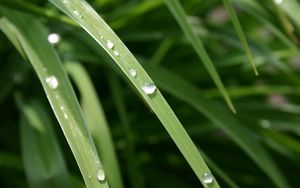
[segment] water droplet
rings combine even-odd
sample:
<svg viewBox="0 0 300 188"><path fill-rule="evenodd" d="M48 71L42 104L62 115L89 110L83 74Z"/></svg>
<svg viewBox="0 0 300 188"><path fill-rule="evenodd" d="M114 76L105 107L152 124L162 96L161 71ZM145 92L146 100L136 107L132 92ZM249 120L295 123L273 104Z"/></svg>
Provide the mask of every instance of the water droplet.
<svg viewBox="0 0 300 188"><path fill-rule="evenodd" d="M102 35L99 37L102 39L105 37Z"/></svg>
<svg viewBox="0 0 300 188"><path fill-rule="evenodd" d="M134 69L130 69L129 72L131 76L135 78L137 75L136 70Z"/></svg>
<svg viewBox="0 0 300 188"><path fill-rule="evenodd" d="M62 106L59 107L61 108L59 109L64 110L64 107Z"/></svg>
<svg viewBox="0 0 300 188"><path fill-rule="evenodd" d="M214 179L214 178L211 173L204 173L203 176L203 181L205 184L209 184L213 183Z"/></svg>
<svg viewBox="0 0 300 188"><path fill-rule="evenodd" d="M83 18L83 15L79 12L76 10L74 10L73 13L76 17Z"/></svg>
<svg viewBox="0 0 300 188"><path fill-rule="evenodd" d="M68 113L64 113L64 117L65 119L69 119L68 115L66 114Z"/></svg>
<svg viewBox="0 0 300 188"><path fill-rule="evenodd" d="M59 83L56 77L54 76L50 76L45 79L45 80L47 84L48 84L50 88L55 89L58 87Z"/></svg>
<svg viewBox="0 0 300 188"><path fill-rule="evenodd" d="M269 120L263 119L260 121L261 128L262 127L267 129L271 127L271 122Z"/></svg>
<svg viewBox="0 0 300 188"><path fill-rule="evenodd" d="M102 169L98 171L96 175L98 181L102 182L105 181L105 174L104 169L103 171Z"/></svg>
<svg viewBox="0 0 300 188"><path fill-rule="evenodd" d="M56 33L51 33L53 34L48 35L48 39L49 43L53 44L57 44L60 40L60 36Z"/></svg>
<svg viewBox="0 0 300 188"><path fill-rule="evenodd" d="M106 44L109 49L112 49L114 47L114 43L112 41L108 40L107 39L107 44Z"/></svg>
<svg viewBox="0 0 300 188"><path fill-rule="evenodd" d="M119 56L119 52L118 51L114 51L114 55L117 56Z"/></svg>
<svg viewBox="0 0 300 188"><path fill-rule="evenodd" d="M283 3L283 0L274 0L275 4L279 5Z"/></svg>
<svg viewBox="0 0 300 188"><path fill-rule="evenodd" d="M153 83L146 83L142 85L142 90L143 90L145 94L149 95L154 93L155 92L157 88L156 87Z"/></svg>
<svg viewBox="0 0 300 188"><path fill-rule="evenodd" d="M67 0L63 0L64 5L65 4L68 4L70 2Z"/></svg>

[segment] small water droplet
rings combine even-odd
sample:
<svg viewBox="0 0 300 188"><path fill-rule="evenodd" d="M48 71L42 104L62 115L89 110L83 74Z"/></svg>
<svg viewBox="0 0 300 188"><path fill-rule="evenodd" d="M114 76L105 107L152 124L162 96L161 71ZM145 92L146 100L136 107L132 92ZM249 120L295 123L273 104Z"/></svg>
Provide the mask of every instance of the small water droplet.
<svg viewBox="0 0 300 188"><path fill-rule="evenodd" d="M105 37L102 35L99 37L102 39Z"/></svg>
<svg viewBox="0 0 300 188"><path fill-rule="evenodd" d="M61 108L59 109L64 110L64 107L62 106L59 107Z"/></svg>
<svg viewBox="0 0 300 188"><path fill-rule="evenodd" d="M98 181L102 182L105 181L105 174L104 169L103 171L102 169L98 171L96 175Z"/></svg>
<svg viewBox="0 0 300 188"><path fill-rule="evenodd" d="M274 0L275 4L279 5L283 3L283 0Z"/></svg>
<svg viewBox="0 0 300 188"><path fill-rule="evenodd" d="M68 4L70 2L67 0L63 0L64 5L65 4Z"/></svg>
<svg viewBox="0 0 300 188"><path fill-rule="evenodd" d="M203 176L203 181L205 184L209 184L213 183L214 179L214 178L211 173L204 173Z"/></svg>
<svg viewBox="0 0 300 188"><path fill-rule="evenodd" d="M79 12L76 10L74 10L73 13L76 17L83 18L83 15Z"/></svg>
<svg viewBox="0 0 300 188"><path fill-rule="evenodd" d="M145 94L149 95L154 93L155 92L157 88L156 87L153 83L146 83L142 85L142 90L143 90Z"/></svg>
<svg viewBox="0 0 300 188"><path fill-rule="evenodd" d="M56 43L60 42L60 35L56 34L58 33L53 33L49 35L48 34L48 39L49 43L54 44L58 44Z"/></svg>
<svg viewBox="0 0 300 188"><path fill-rule="evenodd" d="M114 43L112 41L108 40L107 39L107 44L106 44L109 49L112 49L114 47Z"/></svg>
<svg viewBox="0 0 300 188"><path fill-rule="evenodd" d="M135 78L137 75L136 70L134 69L130 69L129 72L131 76Z"/></svg>
<svg viewBox="0 0 300 188"><path fill-rule="evenodd" d="M119 56L119 52L118 51L114 51L114 55L117 56Z"/></svg>
<svg viewBox="0 0 300 188"><path fill-rule="evenodd" d="M65 119L69 119L68 115L66 114L68 113L64 113L64 117Z"/></svg>
<svg viewBox="0 0 300 188"><path fill-rule="evenodd" d="M59 83L56 77L54 76L50 76L45 79L45 80L47 84L48 84L50 88L55 89L58 87Z"/></svg>

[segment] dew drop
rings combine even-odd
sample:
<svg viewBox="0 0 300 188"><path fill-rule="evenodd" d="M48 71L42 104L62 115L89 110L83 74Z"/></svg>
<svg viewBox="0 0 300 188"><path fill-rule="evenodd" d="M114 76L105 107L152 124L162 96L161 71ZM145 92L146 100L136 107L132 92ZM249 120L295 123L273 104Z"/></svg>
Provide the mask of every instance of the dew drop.
<svg viewBox="0 0 300 188"><path fill-rule="evenodd" d="M64 113L64 117L65 119L69 119L68 115L66 114L68 113Z"/></svg>
<svg viewBox="0 0 300 188"><path fill-rule="evenodd" d="M102 35L99 37L102 39L105 37Z"/></svg>
<svg viewBox="0 0 300 188"><path fill-rule="evenodd" d="M283 0L274 0L275 4L279 5L283 3Z"/></svg>
<svg viewBox="0 0 300 188"><path fill-rule="evenodd" d="M211 173L204 173L203 176L203 181L205 184L209 184L213 183L214 179Z"/></svg>
<svg viewBox="0 0 300 188"><path fill-rule="evenodd" d="M109 40L108 39L106 44L109 49L112 49L114 47L114 43L111 41Z"/></svg>
<svg viewBox="0 0 300 188"><path fill-rule="evenodd" d="M119 56L120 55L118 51L114 51L114 55L117 56Z"/></svg>
<svg viewBox="0 0 300 188"><path fill-rule="evenodd" d="M59 107L61 108L59 109L64 110L64 107L62 106Z"/></svg>
<svg viewBox="0 0 300 188"><path fill-rule="evenodd" d="M49 43L54 44L58 44L56 43L60 42L60 35L56 34L58 33L53 33L49 35L48 34L48 39Z"/></svg>
<svg viewBox="0 0 300 188"><path fill-rule="evenodd" d="M102 169L98 171L96 175L98 181L102 182L105 181L105 174L104 169L103 171Z"/></svg>
<svg viewBox="0 0 300 188"><path fill-rule="evenodd" d="M73 13L76 17L83 18L82 14L76 10L74 10Z"/></svg>
<svg viewBox="0 0 300 188"><path fill-rule="evenodd" d="M129 72L131 76L135 78L137 75L136 70L134 69L130 69Z"/></svg>
<svg viewBox="0 0 300 188"><path fill-rule="evenodd" d="M47 84L48 84L50 88L55 89L58 87L59 83L56 77L54 76L50 76L45 79L45 80Z"/></svg>
<svg viewBox="0 0 300 188"><path fill-rule="evenodd" d="M63 0L64 5L65 4L68 4L70 2L67 0Z"/></svg>
<svg viewBox="0 0 300 188"><path fill-rule="evenodd" d="M143 90L145 94L150 95L154 93L155 93L156 89L157 89L155 85L152 83L146 83L142 85L142 90Z"/></svg>

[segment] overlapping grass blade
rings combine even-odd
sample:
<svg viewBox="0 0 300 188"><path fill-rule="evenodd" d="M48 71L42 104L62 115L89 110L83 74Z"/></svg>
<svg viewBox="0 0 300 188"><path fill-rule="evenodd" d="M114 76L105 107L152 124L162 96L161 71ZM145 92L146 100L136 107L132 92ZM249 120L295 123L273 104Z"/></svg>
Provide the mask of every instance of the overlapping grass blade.
<svg viewBox="0 0 300 188"><path fill-rule="evenodd" d="M114 188L122 188L123 184L121 175L116 154L114 150L114 145L112 140L110 131L106 119L96 92L91 80L88 75L88 74L82 65L78 63L74 62L69 62L65 64L66 69L73 79L76 85L79 90L81 98L81 104L86 120L87 124L95 142L96 148L102 161L102 163L106 171L107 178L111 187Z"/></svg>
<svg viewBox="0 0 300 188"><path fill-rule="evenodd" d="M58 187L71 188L71 184L69 176L63 156L58 144L57 139L53 130L53 125L51 122L50 115L46 111L39 101L33 101L25 102L20 96L18 99L18 105L22 114L20 122L20 126L21 144L23 161L26 174L29 184L31 188L38 188L42 187L47 188Z"/></svg>
<svg viewBox="0 0 300 188"><path fill-rule="evenodd" d="M74 155L82 174L87 187L91 188L98 187L108 187L107 181L99 182L97 178L97 172L102 173L102 167L92 139L84 121L79 105L73 90L59 59L53 48L48 42L46 32L42 25L34 19L31 16L1 7L0 11L2 15L6 15L0 21L0 26L6 35L11 39L13 43L25 58L29 60L37 74L47 95L49 101L58 121L59 122Z"/></svg>
<svg viewBox="0 0 300 188"><path fill-rule="evenodd" d="M247 40L240 23L233 7L231 0L223 0L223 2L228 13L230 17L235 29L244 48L249 61L253 69L255 74L258 75L258 71L257 71L255 63L249 46Z"/></svg>
<svg viewBox="0 0 300 188"><path fill-rule="evenodd" d="M165 2L168 7L176 19L179 24L181 28L184 32L186 36L189 40L194 49L199 57L202 61L209 73L226 102L229 107L234 113L236 112L231 100L222 82L214 65L204 47L200 39L195 33L193 30L192 26L188 23L185 12L182 6L179 1L180 0L165 0Z"/></svg>
<svg viewBox="0 0 300 188"><path fill-rule="evenodd" d="M154 90L152 94L150 94L144 91L149 85L147 84L153 84L153 82L131 53L105 22L92 8L86 1L72 0L63 1L59 0L49 0L55 5L81 25L86 30L106 51L121 69L122 71L136 88L139 93L152 109L165 127L168 132L186 159L190 166L194 171L204 187L209 186L203 182L203 174L210 172L210 171L192 141L179 121L157 88L153 85ZM216 181L209 187L219 187L217 181ZM132 69L137 75L132 75Z"/></svg>
<svg viewBox="0 0 300 188"><path fill-rule="evenodd" d="M194 87L194 86L173 74L161 68L157 67L149 66L145 67L146 69L152 77L162 89L173 95L178 98L187 103L203 114L213 122L217 126L220 128L238 144L256 163L269 177L277 187L285 188L289 186L285 179L285 178L271 158L266 152L265 150L255 138L252 132L237 121L234 117L219 106L202 96L201 92Z"/></svg>

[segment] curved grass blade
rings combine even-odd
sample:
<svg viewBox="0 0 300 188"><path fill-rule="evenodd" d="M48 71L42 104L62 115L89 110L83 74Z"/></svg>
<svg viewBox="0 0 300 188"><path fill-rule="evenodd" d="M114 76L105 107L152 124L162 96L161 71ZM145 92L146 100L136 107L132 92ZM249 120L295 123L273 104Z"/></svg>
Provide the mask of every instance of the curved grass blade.
<svg viewBox="0 0 300 188"><path fill-rule="evenodd" d="M192 26L187 21L185 12L182 6L179 1L180 0L165 0L165 2L168 7L176 19L179 24L181 28L184 32L186 36L189 40L194 49L199 57L202 61L213 80L226 102L230 109L235 113L236 113L236 111L228 93L225 88L212 61L209 56L204 47L201 41L198 36L197 36L193 30Z"/></svg>
<svg viewBox="0 0 300 188"><path fill-rule="evenodd" d="M220 187L216 181L209 185L204 182L203 175L210 172L197 149L176 116L150 78L135 58L122 42L99 15L94 10L86 1L74 0L49 0L55 5L81 25L107 52L135 87L142 97L155 113L162 123L182 153L204 187Z"/></svg>
<svg viewBox="0 0 300 188"><path fill-rule="evenodd" d="M123 184L116 154L114 150L114 145L112 140L111 135L107 122L95 89L92 84L92 82L83 66L81 64L74 62L69 62L65 64L66 69L73 79L80 92L82 109L84 114L86 118L87 124L95 142L96 148L102 161L103 166L106 170L107 178L111 187L114 188L122 188Z"/></svg>
<svg viewBox="0 0 300 188"><path fill-rule="evenodd" d="M50 116L45 110L40 102L33 100L35 101L26 102L19 96L17 99L19 107L22 113L20 124L21 145L22 149L22 156L25 170L28 181L31 188L38 188L42 187L47 188L57 187L66 188L71 188L71 184L69 176L63 156L53 130L53 124L51 124Z"/></svg>
<svg viewBox="0 0 300 188"><path fill-rule="evenodd" d="M239 21L234 9L231 1L229 0L223 0L223 2L228 13L230 17L235 29L242 44L244 48L249 61L254 71L255 75L259 76L258 75L258 71L257 71L253 56L252 54L249 46L245 35Z"/></svg>
<svg viewBox="0 0 300 188"><path fill-rule="evenodd" d="M22 51L26 58L30 61L40 80L53 110L59 123L70 146L88 188L108 187L107 181L103 181L103 176L101 176L99 183L97 174L103 175L103 170L97 153L93 141L84 121L82 113L75 95L70 83L57 55L56 54L53 48L48 42L46 32L41 24L28 15L0 7L1 13L6 16L0 19L0 27L9 38L14 38L13 43L18 43L18 49Z"/></svg>
<svg viewBox="0 0 300 188"><path fill-rule="evenodd" d="M195 87L189 83L180 78L164 69L155 66L144 66L147 71L153 78L161 88L171 94L190 105L197 110L202 113L213 122L216 126L220 128L240 146L252 159L268 176L273 182L277 187L285 188L289 187L288 183L286 182L285 178L271 158L257 140L256 140L251 131L239 123L234 117L219 106L202 96L201 92Z"/></svg>

